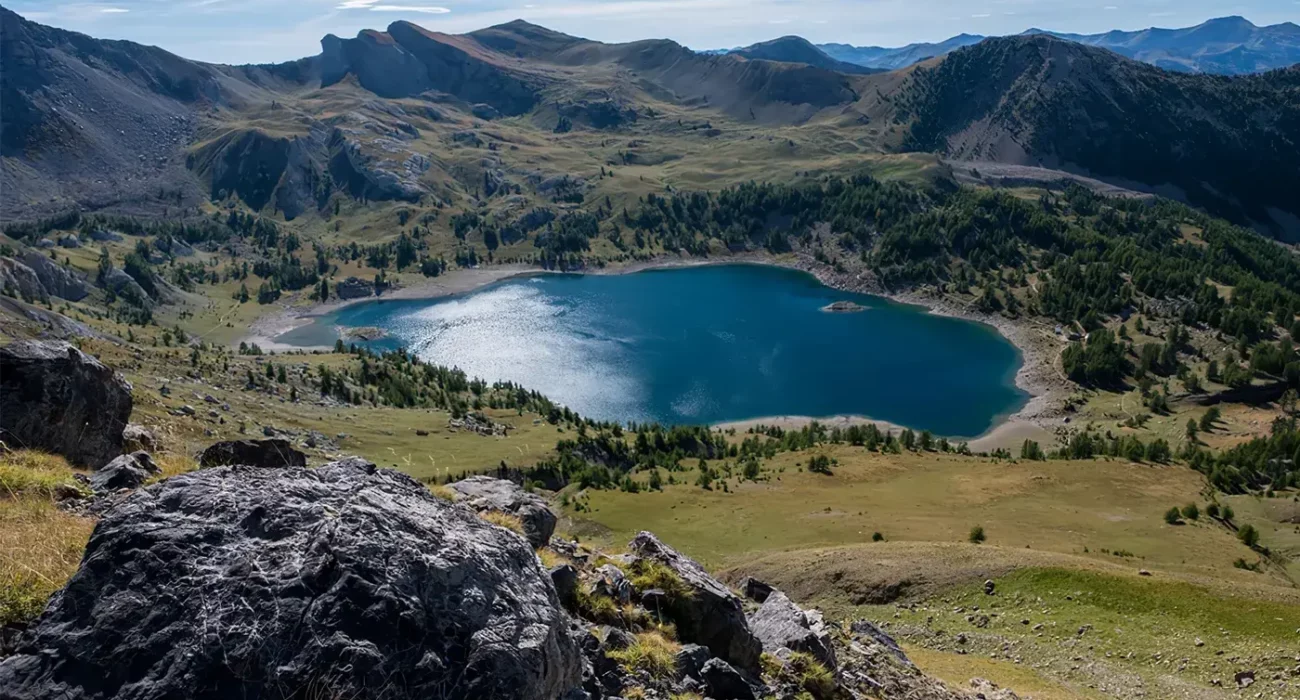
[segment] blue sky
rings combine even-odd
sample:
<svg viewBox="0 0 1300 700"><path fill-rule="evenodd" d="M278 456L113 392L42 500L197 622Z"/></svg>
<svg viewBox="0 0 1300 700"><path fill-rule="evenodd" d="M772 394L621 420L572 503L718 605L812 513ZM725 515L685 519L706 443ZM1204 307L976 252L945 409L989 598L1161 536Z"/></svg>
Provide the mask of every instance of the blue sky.
<svg viewBox="0 0 1300 700"><path fill-rule="evenodd" d="M1300 20L1300 0L1241 0L1235 3L1210 0L90 0L0 0L9 8L33 20L102 37L126 39L160 46L183 56L206 61L233 63L282 61L319 53L319 40L326 32L350 37L363 28L382 28L401 18L438 31L462 32L520 18L572 34L607 41L668 37L696 49L738 46L793 33L815 41L894 46L919 41L937 41L958 33L1009 34L1031 27L1085 33L1156 26L1177 27L1194 25L1212 17L1239 14L1260 25Z"/></svg>

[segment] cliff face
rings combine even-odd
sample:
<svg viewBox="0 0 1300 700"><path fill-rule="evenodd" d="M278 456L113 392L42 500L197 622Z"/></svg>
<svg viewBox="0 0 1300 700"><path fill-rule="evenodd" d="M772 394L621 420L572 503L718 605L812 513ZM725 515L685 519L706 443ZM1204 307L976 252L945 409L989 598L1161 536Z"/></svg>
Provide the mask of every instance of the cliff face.
<svg viewBox="0 0 1300 700"><path fill-rule="evenodd" d="M446 93L471 104L486 104L506 115L517 115L530 110L536 103L546 81L506 66L499 56L466 37L457 37L428 31L408 22L395 22L385 32L363 31L356 38L345 40L329 34L322 42L322 86L330 86L351 75L365 88L383 97L394 98L415 96L427 91Z"/></svg>

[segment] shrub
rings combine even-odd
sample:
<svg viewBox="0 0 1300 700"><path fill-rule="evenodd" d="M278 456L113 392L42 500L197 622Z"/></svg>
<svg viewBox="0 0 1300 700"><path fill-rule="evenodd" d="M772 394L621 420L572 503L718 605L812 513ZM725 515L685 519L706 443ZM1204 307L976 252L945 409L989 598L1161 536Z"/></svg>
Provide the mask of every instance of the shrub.
<svg viewBox="0 0 1300 700"><path fill-rule="evenodd" d="M986 539L986 535L984 529L981 525L977 525L972 527L969 533L968 538L969 542L977 544L983 543Z"/></svg>
<svg viewBox="0 0 1300 700"><path fill-rule="evenodd" d="M1239 540L1247 546L1253 549L1258 547L1260 538L1258 530L1253 526L1248 524L1242 526L1238 531L1237 535Z"/></svg>
<svg viewBox="0 0 1300 700"><path fill-rule="evenodd" d="M872 542L880 542L885 540L883 534L877 531L872 534Z"/></svg>
<svg viewBox="0 0 1300 700"><path fill-rule="evenodd" d="M1235 514L1232 508L1228 505L1224 505L1221 509L1220 514L1222 519L1226 522L1231 522L1234 518Z"/></svg>
<svg viewBox="0 0 1300 700"><path fill-rule="evenodd" d="M1220 516L1220 511L1219 507L1217 503L1209 503L1206 508L1205 511L1207 515L1212 518L1216 518Z"/></svg>
<svg viewBox="0 0 1300 700"><path fill-rule="evenodd" d="M1174 525L1181 522L1181 513L1178 507L1172 507L1164 513L1164 520L1167 524Z"/></svg>
<svg viewBox="0 0 1300 700"><path fill-rule="evenodd" d="M680 649L680 645L666 637L660 631L647 631L636 635L634 643L625 649L608 652L608 656L618 662L630 672L645 672L654 678L667 679L674 678L676 671L676 654Z"/></svg>
<svg viewBox="0 0 1300 700"><path fill-rule="evenodd" d="M825 455L815 455L809 460L808 470L811 472L826 475L832 475L832 460Z"/></svg>
<svg viewBox="0 0 1300 700"><path fill-rule="evenodd" d="M1182 516L1188 520L1195 521L1199 519L1200 513L1198 506L1194 503L1190 503L1182 507L1181 512Z"/></svg>

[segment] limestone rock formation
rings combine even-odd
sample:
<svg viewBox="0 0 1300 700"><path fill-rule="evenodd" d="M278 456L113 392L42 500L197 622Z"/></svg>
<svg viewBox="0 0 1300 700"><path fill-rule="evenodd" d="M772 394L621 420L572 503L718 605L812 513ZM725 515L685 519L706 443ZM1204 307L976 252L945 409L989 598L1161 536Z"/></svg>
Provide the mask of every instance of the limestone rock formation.
<svg viewBox="0 0 1300 700"><path fill-rule="evenodd" d="M8 258L0 258L0 290L11 295L30 301L43 301L48 298L48 294L35 271L22 262Z"/></svg>
<svg viewBox="0 0 1300 700"><path fill-rule="evenodd" d="M835 671L837 665L831 637L818 611L805 611L796 605L782 592L774 591L766 597L764 604L749 618L750 629L763 644L763 651L774 654L782 648L810 654L830 670Z"/></svg>
<svg viewBox="0 0 1300 700"><path fill-rule="evenodd" d="M635 556L660 563L673 571L692 592L691 596L674 602L669 613L682 640L706 646L716 656L743 670L750 671L757 669L762 646L749 628L740 598L711 576L696 562L663 543L654 534L642 531L630 542L630 549Z"/></svg>
<svg viewBox="0 0 1300 700"><path fill-rule="evenodd" d="M0 434L8 446L40 449L61 454L74 464L91 468L100 468L122 452L122 433L132 410L131 384L118 374L66 342L22 340L0 349Z"/></svg>
<svg viewBox="0 0 1300 700"><path fill-rule="evenodd" d="M89 286L83 278L64 267L46 255L30 250L21 255L21 261L34 271L44 288L50 295L71 301L80 301L89 295Z"/></svg>
<svg viewBox="0 0 1300 700"><path fill-rule="evenodd" d="M580 683L583 658L568 618L533 550L517 535L484 522L468 509L436 498L416 480L355 458L313 469L212 468L180 475L133 493L110 509L95 529L79 570L20 641L16 654L0 661L0 696L28 698L185 698L196 700L262 697L436 698L548 700L564 697Z"/></svg>
<svg viewBox="0 0 1300 700"><path fill-rule="evenodd" d="M225 441L213 444L202 453L199 461L201 467L240 465L264 468L299 467L306 466L306 455L293 447L288 440L281 438Z"/></svg>
<svg viewBox="0 0 1300 700"><path fill-rule="evenodd" d="M479 511L489 510L507 513L518 517L523 525L526 537L535 548L540 548L548 543L556 525L557 518L542 498L526 491L511 481L482 476L474 476L448 486L462 496L461 502Z"/></svg>

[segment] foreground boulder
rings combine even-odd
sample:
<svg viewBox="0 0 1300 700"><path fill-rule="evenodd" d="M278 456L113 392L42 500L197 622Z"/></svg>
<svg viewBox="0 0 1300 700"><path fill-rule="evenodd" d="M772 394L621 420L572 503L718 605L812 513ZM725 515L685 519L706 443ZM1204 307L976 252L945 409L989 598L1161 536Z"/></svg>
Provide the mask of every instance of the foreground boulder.
<svg viewBox="0 0 1300 700"><path fill-rule="evenodd" d="M696 562L663 543L654 534L642 531L631 541L630 549L634 556L662 564L674 573L690 591L691 595L674 599L669 613L682 641L704 645L714 655L743 670L752 672L757 669L762 646L749 628L740 599L725 586L712 577Z"/></svg>
<svg viewBox="0 0 1300 700"><path fill-rule="evenodd" d="M66 342L23 340L0 349L0 439L11 447L39 449L63 455L73 464L94 469L102 466L122 453L123 431L132 410L131 385L118 374Z"/></svg>
<svg viewBox="0 0 1300 700"><path fill-rule="evenodd" d="M544 499L523 489L511 481L483 476L474 476L448 485L461 496L461 502L479 511L497 511L513 515L520 519L527 539L536 549L546 545L554 532L557 520Z"/></svg>
<svg viewBox="0 0 1300 700"><path fill-rule="evenodd" d="M177 476L131 494L110 510L95 529L79 570L20 641L17 654L0 661L0 697L79 699L98 698L493 698L538 700L562 697L581 682L581 654L548 576L523 538L483 521L468 509L440 500L411 478L354 458L315 469L210 468Z"/></svg>
<svg viewBox="0 0 1300 700"><path fill-rule="evenodd" d="M835 671L837 666L831 637L818 611L805 611L793 603L783 592L773 590L766 598L762 606L749 618L750 628L762 643L764 652L775 654L782 649L810 654L830 670Z"/></svg>
<svg viewBox="0 0 1300 700"><path fill-rule="evenodd" d="M238 465L265 468L306 467L306 454L293 447L287 439L279 438L254 440L238 440L219 442L208 447L200 456L200 467Z"/></svg>

